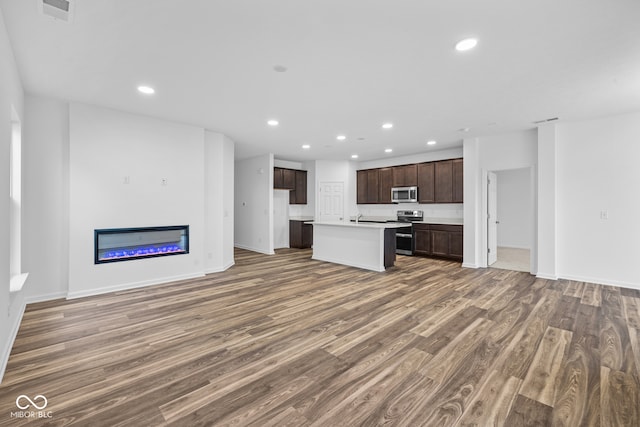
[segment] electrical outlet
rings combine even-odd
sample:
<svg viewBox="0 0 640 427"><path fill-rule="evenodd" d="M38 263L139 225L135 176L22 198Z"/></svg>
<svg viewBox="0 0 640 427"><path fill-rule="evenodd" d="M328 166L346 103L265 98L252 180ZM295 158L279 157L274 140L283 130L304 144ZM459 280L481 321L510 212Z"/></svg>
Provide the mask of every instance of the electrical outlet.
<svg viewBox="0 0 640 427"><path fill-rule="evenodd" d="M162 186L166 186L167 184L167 180L166 178L162 178L161 180L161 184Z"/></svg>
<svg viewBox="0 0 640 427"><path fill-rule="evenodd" d="M130 178L129 176L125 176L123 179L123 184L130 184Z"/></svg>
<svg viewBox="0 0 640 427"><path fill-rule="evenodd" d="M608 211L606 210L602 210L600 213L600 219L603 220L608 220Z"/></svg>

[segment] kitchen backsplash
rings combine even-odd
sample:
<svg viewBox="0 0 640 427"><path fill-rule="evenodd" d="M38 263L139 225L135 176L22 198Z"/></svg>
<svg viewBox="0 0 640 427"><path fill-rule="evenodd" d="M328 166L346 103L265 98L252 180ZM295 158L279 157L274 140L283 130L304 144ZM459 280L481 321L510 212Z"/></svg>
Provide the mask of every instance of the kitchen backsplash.
<svg viewBox="0 0 640 427"><path fill-rule="evenodd" d="M386 205L357 205L357 213L367 216L383 217L395 217L398 210L420 210L424 211L424 217L429 218L463 218L463 204L427 204L405 203L400 204Z"/></svg>

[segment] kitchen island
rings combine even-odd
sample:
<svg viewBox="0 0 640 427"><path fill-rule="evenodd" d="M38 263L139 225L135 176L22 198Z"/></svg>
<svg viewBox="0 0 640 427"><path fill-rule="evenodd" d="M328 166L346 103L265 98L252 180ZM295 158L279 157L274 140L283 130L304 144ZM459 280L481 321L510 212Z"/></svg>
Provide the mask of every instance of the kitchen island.
<svg viewBox="0 0 640 427"><path fill-rule="evenodd" d="M397 228L406 227L406 224L392 223L378 223L331 221L313 221L313 259L361 268L381 272L394 265L395 259L396 238L395 233Z"/></svg>

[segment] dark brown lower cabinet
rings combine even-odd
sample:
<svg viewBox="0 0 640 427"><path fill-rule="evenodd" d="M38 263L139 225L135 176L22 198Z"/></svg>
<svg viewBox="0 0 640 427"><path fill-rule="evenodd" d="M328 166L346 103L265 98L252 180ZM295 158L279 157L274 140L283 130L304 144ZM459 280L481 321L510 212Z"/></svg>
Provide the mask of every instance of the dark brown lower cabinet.
<svg viewBox="0 0 640 427"><path fill-rule="evenodd" d="M289 246L292 248L298 248L302 249L307 248L311 248L313 241L313 227L311 224L307 224L303 221L295 220L290 220L290 226L289 233L290 241Z"/></svg>
<svg viewBox="0 0 640 427"><path fill-rule="evenodd" d="M463 253L463 225L420 224L413 224L414 242L414 255L441 257L459 261L462 261Z"/></svg>

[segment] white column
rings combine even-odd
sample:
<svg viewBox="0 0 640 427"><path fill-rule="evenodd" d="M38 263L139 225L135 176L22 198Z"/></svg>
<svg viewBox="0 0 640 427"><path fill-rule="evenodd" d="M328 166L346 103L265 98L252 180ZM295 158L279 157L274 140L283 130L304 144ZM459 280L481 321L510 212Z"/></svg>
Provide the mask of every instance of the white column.
<svg viewBox="0 0 640 427"><path fill-rule="evenodd" d="M556 126L555 122L538 126L538 225L537 244L538 256L537 277L557 280L557 234L556 230L557 218L557 147Z"/></svg>
<svg viewBox="0 0 640 427"><path fill-rule="evenodd" d="M482 239L480 238L481 226L481 174L479 162L479 142L477 138L470 138L463 141L463 154L464 162L463 166L464 186L464 204L463 208L464 226L463 257L463 267L476 268L480 267L481 254L479 253Z"/></svg>

